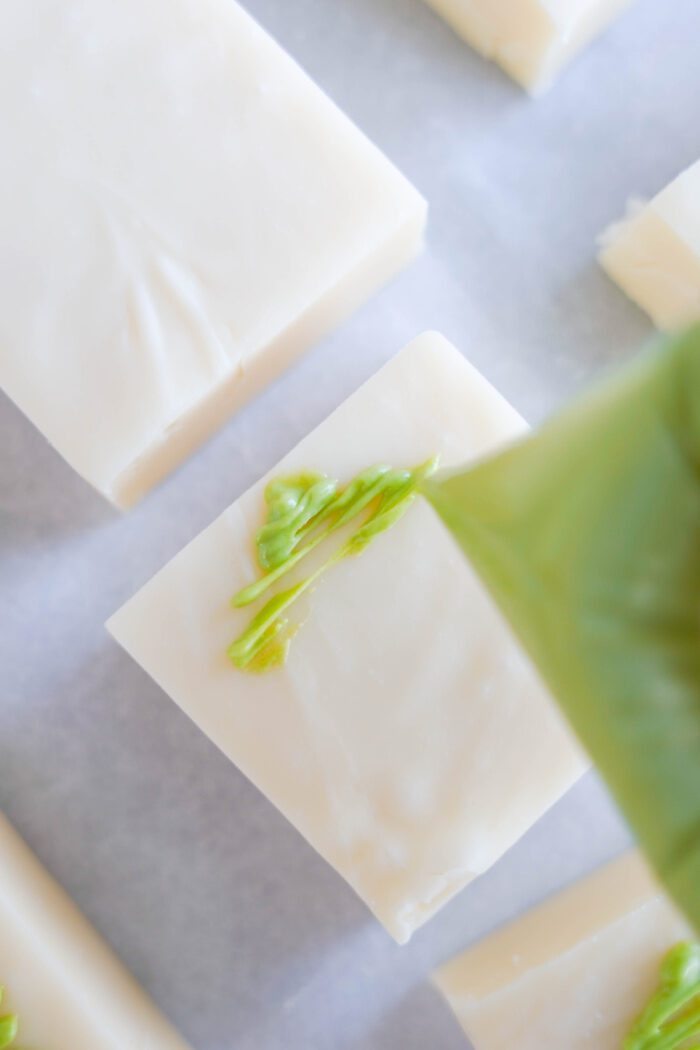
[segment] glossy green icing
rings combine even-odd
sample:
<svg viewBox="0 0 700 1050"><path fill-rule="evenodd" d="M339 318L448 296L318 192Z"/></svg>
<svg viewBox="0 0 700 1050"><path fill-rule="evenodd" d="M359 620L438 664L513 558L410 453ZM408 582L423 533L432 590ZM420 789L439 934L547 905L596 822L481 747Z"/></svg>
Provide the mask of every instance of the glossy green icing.
<svg viewBox="0 0 700 1050"><path fill-rule="evenodd" d="M359 525L309 576L269 598L244 631L228 648L228 656L239 670L266 672L285 663L291 641L299 626L290 625L286 614L297 599L343 558L361 553L377 536L391 528L407 512L415 497L420 483L436 469L438 459L434 458L412 469L395 469L382 465L368 468L342 487L336 480L323 475L308 473L272 480L264 491L268 517L256 536L257 559L264 575L238 593L232 600L234 607L243 607L258 601L284 576L329 538L361 517Z"/></svg>
<svg viewBox="0 0 700 1050"><path fill-rule="evenodd" d="M665 955L661 965L659 987L623 1043L623 1050L695 1050L700 1046L700 968L700 943L680 942Z"/></svg>
<svg viewBox="0 0 700 1050"><path fill-rule="evenodd" d="M0 1017L0 1050L5 1050L13 1044L18 1032L19 1021L16 1015L5 1015ZM4 995L4 989L0 986L0 1004Z"/></svg>

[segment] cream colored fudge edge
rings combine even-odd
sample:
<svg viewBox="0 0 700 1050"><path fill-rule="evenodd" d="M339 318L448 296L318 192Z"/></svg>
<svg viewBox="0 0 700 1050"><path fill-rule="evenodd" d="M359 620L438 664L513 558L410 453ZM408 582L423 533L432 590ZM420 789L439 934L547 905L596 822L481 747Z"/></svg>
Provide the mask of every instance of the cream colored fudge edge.
<svg viewBox="0 0 700 1050"><path fill-rule="evenodd" d="M636 0L597 0L580 20L566 42L553 49L540 77L531 90L534 95L547 90L562 70L610 27Z"/></svg>
<svg viewBox="0 0 700 1050"><path fill-rule="evenodd" d="M475 946L439 968L433 976L433 982L446 998L462 999L468 987L470 1000L482 999L523 976L527 971L541 966L579 941L608 926L622 915L631 913L661 891L652 874L639 854L633 850L585 877L485 938Z"/></svg>
<svg viewBox="0 0 700 1050"><path fill-rule="evenodd" d="M460 0L424 0L428 5L439 14L470 47L487 60L495 63L523 88L534 94L538 90L536 86L539 70L551 45L556 29L551 19L536 0L526 0L526 6L529 10L530 24L521 41L521 48L525 52L514 59L504 55L501 42L493 40L487 42L480 36L479 29L486 31L492 28L477 24L478 18L472 7L465 4Z"/></svg>
<svg viewBox="0 0 700 1050"><path fill-rule="evenodd" d="M460 5L460 0L425 0L474 50L489 61L493 61L533 97L541 95L549 89L560 72L622 13L635 0L597 0L586 14L577 21L565 39L562 35L562 29L540 0L526 0L523 6L530 21L528 28L516 46L496 42L487 47L474 30L474 12Z"/></svg>
<svg viewBox="0 0 700 1050"><path fill-rule="evenodd" d="M191 1050L160 1013L145 993L65 893L43 867L0 811L0 916L6 907L11 910L15 922L26 930L26 935L48 958L55 973L57 985L62 986L66 999L74 1001L76 1009L93 1018L111 1035L116 1050L138 1047L144 1050ZM7 982L9 976L3 973L0 977Z"/></svg>
<svg viewBox="0 0 700 1050"><path fill-rule="evenodd" d="M120 509L128 509L183 462L241 408L277 379L314 344L334 329L412 261L421 251L427 218L427 204L423 201L420 210L379 247L361 261L269 344L243 363L222 383L163 433L161 440L149 448L115 479L111 488L105 495Z"/></svg>
<svg viewBox="0 0 700 1050"><path fill-rule="evenodd" d="M683 237L683 219L671 203L676 193L682 193L682 180L690 180L696 175L700 194L700 163L684 172L649 203L633 200L629 202L625 218L609 226L599 238L600 249L599 262L604 271L632 301L650 316L655 325L662 330L672 330L700 319L700 257L688 238Z"/></svg>

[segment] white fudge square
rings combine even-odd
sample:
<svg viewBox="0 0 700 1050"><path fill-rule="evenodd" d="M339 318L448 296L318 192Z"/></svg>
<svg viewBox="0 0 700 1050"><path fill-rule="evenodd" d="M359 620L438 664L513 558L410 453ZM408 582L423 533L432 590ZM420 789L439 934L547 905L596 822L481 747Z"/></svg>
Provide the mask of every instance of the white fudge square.
<svg viewBox="0 0 700 1050"><path fill-rule="evenodd" d="M105 944L36 859L0 813L0 982L5 988L0 1014L13 1013L19 1016L18 1047L33 1050L189 1050L184 1042L163 1018Z"/></svg>
<svg viewBox="0 0 700 1050"><path fill-rule="evenodd" d="M659 889L639 855L631 852L540 906L443 967L434 978L477 1050L619 1050L629 1029L658 986L660 962L668 949L689 936L688 927Z"/></svg>
<svg viewBox="0 0 700 1050"><path fill-rule="evenodd" d="M0 273L3 291L0 318L0 385L80 474L118 505L130 505L295 358L408 261L420 246L426 211L420 195L234 0L5 0L0 6L0 125L4 131L0 173Z"/></svg>
<svg viewBox="0 0 700 1050"><path fill-rule="evenodd" d="M632 203L624 220L612 226L602 237L601 264L608 274L634 302L648 314L659 328L669 330L677 329L700 320L700 161L679 176L648 204Z"/></svg>
<svg viewBox="0 0 700 1050"><path fill-rule="evenodd" d="M516 81L532 93L537 94L549 87L559 71L633 0L425 0L442 15L469 44L485 57L496 62Z"/></svg>
<svg viewBox="0 0 700 1050"><path fill-rule="evenodd" d="M251 612L230 608L230 597L257 576L253 542L264 515L263 478L164 568L108 622L111 633L352 886L400 943L458 891L494 863L577 778L584 763L565 725L462 554L425 500L417 501L404 518L363 553L336 566L309 597L285 667L259 676L234 670L226 655L227 644L246 626ZM523 432L523 420L442 336L427 334L408 346L275 467L272 477L307 470L324 472L345 481L372 463L411 466L439 453L446 467L478 456Z"/></svg>

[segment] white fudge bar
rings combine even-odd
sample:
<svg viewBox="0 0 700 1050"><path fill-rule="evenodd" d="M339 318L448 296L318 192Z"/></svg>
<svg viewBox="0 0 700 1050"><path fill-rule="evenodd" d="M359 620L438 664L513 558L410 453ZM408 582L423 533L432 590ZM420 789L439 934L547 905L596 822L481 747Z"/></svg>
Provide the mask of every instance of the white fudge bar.
<svg viewBox="0 0 700 1050"><path fill-rule="evenodd" d="M485 57L496 62L515 80L532 93L536 94L546 89L564 65L612 21L633 0L426 0L430 5L447 20L468 43Z"/></svg>
<svg viewBox="0 0 700 1050"><path fill-rule="evenodd" d="M554 707L467 562L428 505L419 500L390 532L379 537L362 555L337 565L312 594L299 617L304 624L292 643L287 666L259 676L234 670L226 655L227 644L247 625L251 611L230 609L230 596L256 577L253 540L264 516L264 478L179 554L108 622L111 633L347 880L400 943L459 890L496 861L571 784L582 771L583 760ZM523 421L454 348L438 335L424 335L376 375L273 469L272 477L307 470L325 472L345 481L372 463L411 466L439 453L445 466L485 454L522 431Z"/></svg>
<svg viewBox="0 0 700 1050"><path fill-rule="evenodd" d="M0 1013L19 1015L18 1048L41 1050L188 1050L187 1046L164 1019L103 942L0 814L0 984L5 988Z"/></svg>
<svg viewBox="0 0 700 1050"><path fill-rule="evenodd" d="M631 203L627 218L611 227L602 237L601 265L609 275L635 303L648 313L659 328L672 330L700 320L700 161L683 173L648 204Z"/></svg>
<svg viewBox="0 0 700 1050"><path fill-rule="evenodd" d="M640 856L632 852L536 909L439 970L434 981L446 997L477 1050L620 1050L624 1037L658 986L660 962L668 949L689 935L689 929L657 887Z"/></svg>
<svg viewBox="0 0 700 1050"><path fill-rule="evenodd" d="M244 402L410 259L420 245L426 210L420 195L233 0L5 0L0 5L0 124L4 141L0 166L0 385L74 468L116 504L128 506L170 470Z"/></svg>

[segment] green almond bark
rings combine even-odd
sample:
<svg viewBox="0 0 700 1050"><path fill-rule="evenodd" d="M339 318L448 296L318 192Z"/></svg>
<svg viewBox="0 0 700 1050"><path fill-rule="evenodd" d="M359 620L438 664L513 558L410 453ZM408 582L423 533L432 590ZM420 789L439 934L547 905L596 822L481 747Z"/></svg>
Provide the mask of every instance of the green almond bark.
<svg viewBox="0 0 700 1050"><path fill-rule="evenodd" d="M531 436L472 469L439 474L423 483L422 489L483 580L602 773L650 861L696 929L700 929L700 326L665 341L578 401Z"/></svg>

